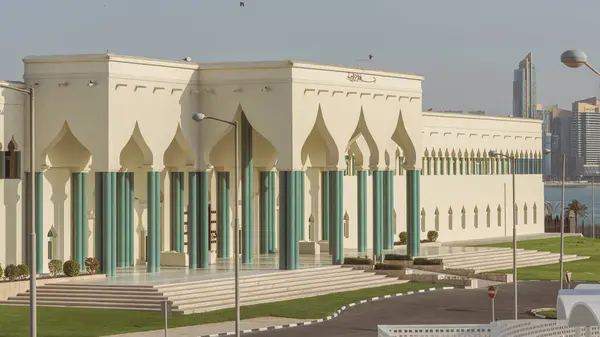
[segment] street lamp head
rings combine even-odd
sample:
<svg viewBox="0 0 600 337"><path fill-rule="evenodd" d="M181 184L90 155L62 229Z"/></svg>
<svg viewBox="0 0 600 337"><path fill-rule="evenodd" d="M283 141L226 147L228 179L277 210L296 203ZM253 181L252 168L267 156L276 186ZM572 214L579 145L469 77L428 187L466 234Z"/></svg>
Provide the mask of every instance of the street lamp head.
<svg viewBox="0 0 600 337"><path fill-rule="evenodd" d="M195 113L192 115L192 119L197 122L199 122L205 119L206 119L206 115L202 113Z"/></svg>
<svg viewBox="0 0 600 337"><path fill-rule="evenodd" d="M561 62L567 66L571 68L577 68L583 65L587 64L587 56L583 51L577 50L566 50L561 56Z"/></svg>
<svg viewBox="0 0 600 337"><path fill-rule="evenodd" d="M544 149L543 152L543 154L547 154L546 155L551 153L552 151L549 149Z"/></svg>
<svg viewBox="0 0 600 337"><path fill-rule="evenodd" d="M496 157L500 154L496 151L489 151L488 154L489 157Z"/></svg>

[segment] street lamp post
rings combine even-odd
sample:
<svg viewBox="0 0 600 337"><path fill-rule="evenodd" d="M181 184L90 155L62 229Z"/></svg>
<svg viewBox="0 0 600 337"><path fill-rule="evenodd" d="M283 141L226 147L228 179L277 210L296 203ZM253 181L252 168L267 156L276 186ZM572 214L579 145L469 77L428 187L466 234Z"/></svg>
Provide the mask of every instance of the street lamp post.
<svg viewBox="0 0 600 337"><path fill-rule="evenodd" d="M0 84L0 88L16 91L25 94L29 96L29 157L30 179L29 187L30 191L30 247L29 251L30 259L29 263L30 275L30 337L37 337L37 293L36 285L37 281L36 250L35 208L36 207L35 184L35 127L35 91L34 87L29 87L28 89L24 89L8 85Z"/></svg>
<svg viewBox="0 0 600 337"><path fill-rule="evenodd" d="M235 326L235 336L240 337L241 330L240 329L240 298L239 275L240 266L239 257L240 253L239 240L239 230L238 197L238 190L237 186L238 180L238 159L239 155L238 142L238 124L237 120L230 121L208 116L202 113L196 113L191 117L194 121L199 122L206 120L213 120L231 125L234 127L234 156L235 154L234 163L234 198L235 202L234 213L234 224L235 230L234 241L235 249L234 247L235 261L235 309L236 313Z"/></svg>
<svg viewBox="0 0 600 337"><path fill-rule="evenodd" d="M582 51L578 50L566 50L561 56L561 62L567 66L571 68L577 68L583 65L587 66L589 69L599 76L600 76L600 72L588 63L588 59L586 54Z"/></svg>

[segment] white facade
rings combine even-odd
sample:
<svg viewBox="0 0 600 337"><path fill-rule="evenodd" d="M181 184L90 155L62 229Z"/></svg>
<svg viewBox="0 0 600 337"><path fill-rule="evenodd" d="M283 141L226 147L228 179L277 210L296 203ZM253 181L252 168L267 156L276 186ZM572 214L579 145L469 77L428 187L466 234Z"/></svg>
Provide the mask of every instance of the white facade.
<svg viewBox="0 0 600 337"><path fill-rule="evenodd" d="M344 171L342 211L344 215L343 249L356 248L359 218L357 172L363 170L394 170L393 236L407 229L407 170L423 170L420 180L420 223L421 239L430 230L438 230L440 242L512 235L511 179L506 161L504 172L496 168L496 158L482 163L490 149L519 158L541 159L541 121L466 115L423 113L421 103L423 78L419 76L289 61L274 62L202 64L147 59L115 55L25 57L25 83L36 89L36 172L43 172L43 229L38 235L44 238L42 264L45 269L50 255L63 260L73 259L73 173L87 172L86 224L87 256L94 256L96 212L95 172L133 172L135 179L133 214L133 253L136 264L146 264L148 223L147 172L160 172L160 251L171 251L171 172L209 172L209 201L213 210L217 206L217 172L233 172L233 135L231 126L213 121L192 122L191 115L196 112L223 119L241 121L243 112L252 128L252 189L247 206L252 208L252 253L260 254L261 191L260 172L279 171L304 171L303 237L306 242L322 240L322 171ZM0 179L0 194L4 201L0 205L0 264L22 263L25 256L25 170L28 170L26 132L28 104L24 94L0 88L0 140L4 152L11 141L21 152L21 179ZM543 185L536 161L517 175L518 234L543 233ZM373 249L373 180L369 175L366 180L366 249ZM275 187L275 232L279 231L280 190ZM186 173L184 181L183 206L189 203L188 177ZM47 234L51 233L54 248L48 251ZM456 158L457 171L453 173L452 158ZM459 168L462 157L464 165L462 175ZM232 190L229 205L234 205Z"/></svg>

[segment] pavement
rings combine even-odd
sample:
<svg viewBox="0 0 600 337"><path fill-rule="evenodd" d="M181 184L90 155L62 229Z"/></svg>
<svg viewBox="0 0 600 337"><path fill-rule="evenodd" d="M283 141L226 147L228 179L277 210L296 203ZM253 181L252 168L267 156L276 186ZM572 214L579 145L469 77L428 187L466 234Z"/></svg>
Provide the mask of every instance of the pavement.
<svg viewBox="0 0 600 337"><path fill-rule="evenodd" d="M259 337L318 337L322 336L367 337L377 336L377 325L412 324L484 324L492 321L492 300L487 296L487 288L469 289L441 290L379 300L362 304L346 309L336 318L319 324L244 334ZM557 294L560 287L559 282L545 281L526 281L518 283L518 315L519 319L533 319L527 312L534 308L555 307ZM234 331L234 322L219 323L173 329L169 329L169 337L195 337ZM499 288L495 301L496 320L514 319L513 283L495 285ZM241 330L254 329L302 322L308 320L268 317L241 321ZM164 330L119 335L119 337L164 337Z"/></svg>

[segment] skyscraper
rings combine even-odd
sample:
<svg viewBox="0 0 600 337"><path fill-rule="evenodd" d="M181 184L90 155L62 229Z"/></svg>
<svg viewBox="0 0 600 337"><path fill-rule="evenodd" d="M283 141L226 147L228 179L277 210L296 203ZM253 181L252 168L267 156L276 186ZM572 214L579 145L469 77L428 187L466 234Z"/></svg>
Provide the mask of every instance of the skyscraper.
<svg viewBox="0 0 600 337"><path fill-rule="evenodd" d="M519 64L519 68L514 70L513 91L513 117L530 118L536 118L534 117L536 110L536 91L535 68L532 61L532 55L530 52Z"/></svg>

